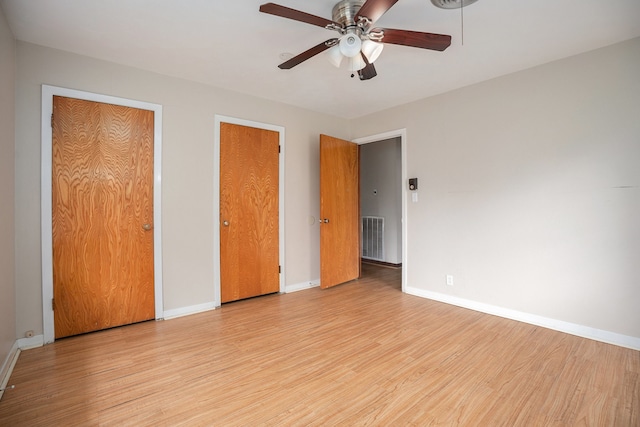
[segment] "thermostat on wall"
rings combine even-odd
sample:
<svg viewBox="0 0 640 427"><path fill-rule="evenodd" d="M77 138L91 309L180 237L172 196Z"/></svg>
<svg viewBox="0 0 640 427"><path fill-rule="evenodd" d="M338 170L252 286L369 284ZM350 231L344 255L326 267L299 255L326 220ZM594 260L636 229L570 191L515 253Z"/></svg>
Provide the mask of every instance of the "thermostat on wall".
<svg viewBox="0 0 640 427"><path fill-rule="evenodd" d="M409 189L413 191L418 189L418 179L416 178L410 178L409 181Z"/></svg>

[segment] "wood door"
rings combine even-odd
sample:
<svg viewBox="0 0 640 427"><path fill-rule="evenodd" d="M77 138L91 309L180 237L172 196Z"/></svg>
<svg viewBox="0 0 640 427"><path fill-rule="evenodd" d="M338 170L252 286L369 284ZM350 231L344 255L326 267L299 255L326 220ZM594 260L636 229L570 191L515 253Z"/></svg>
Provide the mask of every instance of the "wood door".
<svg viewBox="0 0 640 427"><path fill-rule="evenodd" d="M153 221L153 141L154 115L151 111L56 96L53 101L52 134L52 215L53 263L54 327L57 338L148 320L154 317Z"/></svg>
<svg viewBox="0 0 640 427"><path fill-rule="evenodd" d="M272 293L279 292L279 132L221 122L220 131L220 255L221 303Z"/></svg>
<svg viewBox="0 0 640 427"><path fill-rule="evenodd" d="M357 144L320 134L320 161L321 231L320 284L321 288L328 288L358 278L360 274L359 188L359 157Z"/></svg>

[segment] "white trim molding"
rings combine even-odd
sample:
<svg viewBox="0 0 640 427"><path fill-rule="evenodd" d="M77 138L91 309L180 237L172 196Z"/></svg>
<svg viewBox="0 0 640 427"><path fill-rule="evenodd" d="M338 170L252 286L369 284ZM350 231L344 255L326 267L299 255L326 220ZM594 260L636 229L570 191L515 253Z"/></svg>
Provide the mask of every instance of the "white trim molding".
<svg viewBox="0 0 640 427"><path fill-rule="evenodd" d="M32 337L26 338L22 338L17 340L17 346L21 351L39 347L42 347L44 344L44 335L35 335Z"/></svg>
<svg viewBox="0 0 640 427"><path fill-rule="evenodd" d="M287 284L285 293L290 293L309 289L320 286L320 279L316 279L308 282L304 282L296 284L288 285Z"/></svg>
<svg viewBox="0 0 640 427"><path fill-rule="evenodd" d="M285 178L285 128L282 126L257 122L248 120L220 115L216 114L214 118L215 123L214 140L214 165L213 169L214 175L213 196L214 204L213 211L215 216L214 221L215 223L213 240L214 248L214 302L216 307L221 306L220 284L220 236L219 223L220 201L220 123L227 123L278 132L279 136L280 153L279 166L279 265L281 265L279 291L285 293L285 235L284 231L285 219L285 206L284 202L285 196L284 186Z"/></svg>
<svg viewBox="0 0 640 427"><path fill-rule="evenodd" d="M62 96L96 102L106 103L153 111L154 115L154 195L153 207L154 213L154 284L155 318L161 320L164 316L163 310L162 261L162 229L161 202L162 190L161 186L162 168L162 105L82 91L46 85L42 85L41 124L41 213L42 277L43 316L44 344L54 342L54 318L51 303L53 296L52 211L52 181L51 177L52 167L52 139L51 118L54 96Z"/></svg>
<svg viewBox="0 0 640 427"><path fill-rule="evenodd" d="M16 341L9 352L0 369L0 399L2 398L4 391L7 387L9 380L19 356L21 350L20 349L17 341Z"/></svg>
<svg viewBox="0 0 640 427"><path fill-rule="evenodd" d="M417 288L409 287L406 292L412 295L469 309L476 311L530 324L565 333L602 342L636 350L640 350L640 338L619 334L590 327L545 317L470 300Z"/></svg>
<svg viewBox="0 0 640 427"><path fill-rule="evenodd" d="M204 312L213 310L217 307L213 301L206 303L174 309L164 310L164 319L167 320L190 315Z"/></svg>

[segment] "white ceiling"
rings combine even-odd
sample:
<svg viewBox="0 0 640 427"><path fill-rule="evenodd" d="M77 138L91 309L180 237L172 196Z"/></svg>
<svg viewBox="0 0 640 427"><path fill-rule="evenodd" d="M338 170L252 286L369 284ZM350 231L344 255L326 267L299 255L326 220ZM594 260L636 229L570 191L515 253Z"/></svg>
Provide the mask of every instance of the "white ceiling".
<svg viewBox="0 0 640 427"><path fill-rule="evenodd" d="M379 76L367 81L351 78L346 68L336 69L321 54L290 70L278 70L281 53L297 54L338 34L322 28L258 12L263 0L0 0L0 4L16 39L136 67L253 95L324 113L353 118L485 80L640 36L640 0L480 0L464 9L464 46L461 42L461 10L439 10L428 0L400 0L378 21L377 26L452 35L452 44L444 53L388 44L375 64ZM276 0L278 4L330 19L335 0Z"/></svg>

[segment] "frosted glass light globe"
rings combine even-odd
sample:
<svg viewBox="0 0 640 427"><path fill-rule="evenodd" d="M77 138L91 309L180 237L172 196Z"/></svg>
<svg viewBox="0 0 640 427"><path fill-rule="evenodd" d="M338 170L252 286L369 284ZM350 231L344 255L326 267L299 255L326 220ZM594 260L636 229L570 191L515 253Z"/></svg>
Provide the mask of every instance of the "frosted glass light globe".
<svg viewBox="0 0 640 427"><path fill-rule="evenodd" d="M341 37L339 45L340 47L340 52L345 56L350 58L354 57L360 53L362 42L360 38L357 34L352 33L348 33Z"/></svg>

